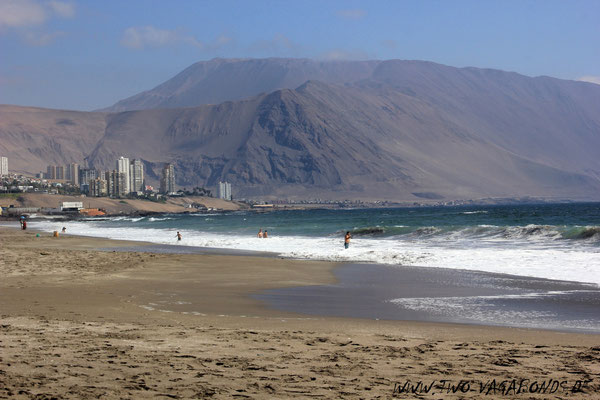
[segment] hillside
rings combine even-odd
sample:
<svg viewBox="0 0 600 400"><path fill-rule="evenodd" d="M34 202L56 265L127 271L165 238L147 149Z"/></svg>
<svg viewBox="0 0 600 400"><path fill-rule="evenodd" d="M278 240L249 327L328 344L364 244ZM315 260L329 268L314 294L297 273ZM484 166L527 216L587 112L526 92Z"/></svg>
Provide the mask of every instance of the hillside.
<svg viewBox="0 0 600 400"><path fill-rule="evenodd" d="M235 197L270 197L386 200L449 199L527 196L568 199L600 199L600 85L544 77L532 78L509 72L472 68L455 68L432 63L392 60L366 63L347 69L362 77L352 83L334 84L309 79L294 89L275 90L242 100L195 107L132 111L116 113L73 113L68 116L72 124L60 125L57 121L65 119L65 111L26 109L19 113L0 107L0 116L12 113L9 121L0 118L0 153L6 142L30 158L54 160L62 156L62 146L69 144L68 136L81 138L76 154L98 168L113 168L115 159L122 155L144 159L149 180L157 179L161 163L169 161L176 164L177 185L213 187L221 180L232 181ZM32 126L27 134L39 141L65 139L59 146L48 145L44 152L30 153L22 126ZM28 120L40 120L44 122L33 125ZM268 64L271 59L257 61Z"/></svg>
<svg viewBox="0 0 600 400"><path fill-rule="evenodd" d="M72 111L46 109L5 105L0 105L0 155L8 156L10 161L9 167L11 171L34 173L45 171L48 164L63 165L72 162L77 162L83 165L85 157L104 135L106 124L106 114Z"/></svg>

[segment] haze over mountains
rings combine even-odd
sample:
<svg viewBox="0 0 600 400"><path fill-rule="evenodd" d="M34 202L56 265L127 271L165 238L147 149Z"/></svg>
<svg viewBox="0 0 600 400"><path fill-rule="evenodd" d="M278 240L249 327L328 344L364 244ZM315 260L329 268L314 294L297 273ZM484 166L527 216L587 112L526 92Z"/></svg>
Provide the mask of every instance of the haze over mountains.
<svg viewBox="0 0 600 400"><path fill-rule="evenodd" d="M151 181L162 162L175 162L179 186L214 186L220 179L232 182L236 197L269 196L334 199L348 198L410 200L426 198L453 199L532 196L600 200L600 85L542 77L534 78L496 70L472 68L455 68L428 62L395 60L326 62L292 59L213 60L197 63L157 87L124 100L101 112L76 112L0 106L0 153L8 153L12 168L34 173L45 168L45 164L76 161L100 168L114 168L114 160L122 155L145 160Z"/></svg>

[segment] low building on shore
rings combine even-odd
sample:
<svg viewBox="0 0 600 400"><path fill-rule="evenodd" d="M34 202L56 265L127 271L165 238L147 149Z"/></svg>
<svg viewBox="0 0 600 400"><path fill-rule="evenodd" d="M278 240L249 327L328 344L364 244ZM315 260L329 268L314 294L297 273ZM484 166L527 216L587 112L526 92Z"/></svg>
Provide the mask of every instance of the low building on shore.
<svg viewBox="0 0 600 400"><path fill-rule="evenodd" d="M66 212L79 212L82 208L83 210L83 202L62 202L61 207L61 211Z"/></svg>

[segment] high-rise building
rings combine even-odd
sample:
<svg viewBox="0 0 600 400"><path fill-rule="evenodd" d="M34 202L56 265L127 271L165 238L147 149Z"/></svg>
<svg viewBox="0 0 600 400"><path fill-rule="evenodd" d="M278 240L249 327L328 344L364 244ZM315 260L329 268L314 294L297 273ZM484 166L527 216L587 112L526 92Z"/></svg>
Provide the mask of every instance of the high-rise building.
<svg viewBox="0 0 600 400"><path fill-rule="evenodd" d="M57 167L53 165L48 165L47 168L46 179L57 179Z"/></svg>
<svg viewBox="0 0 600 400"><path fill-rule="evenodd" d="M65 179L65 167L63 166L56 166L56 178L54 179L63 180Z"/></svg>
<svg viewBox="0 0 600 400"><path fill-rule="evenodd" d="M130 191L137 194L142 194L144 191L144 166L141 160L137 159L131 160L130 169Z"/></svg>
<svg viewBox="0 0 600 400"><path fill-rule="evenodd" d="M116 171L124 174L124 190L125 194L129 194L131 190L130 189L130 163L129 158L121 157L117 160L117 167Z"/></svg>
<svg viewBox="0 0 600 400"><path fill-rule="evenodd" d="M4 175L8 175L8 158L3 156L1 157L0 158L0 176Z"/></svg>
<svg viewBox="0 0 600 400"><path fill-rule="evenodd" d="M231 184L227 182L219 182L218 186L217 187L217 197L221 199L230 200L232 200L231 191Z"/></svg>
<svg viewBox="0 0 600 400"><path fill-rule="evenodd" d="M99 178L96 178L89 180L87 184L89 184L89 195L97 197L106 196L108 195L108 188L107 181L104 179Z"/></svg>
<svg viewBox="0 0 600 400"><path fill-rule="evenodd" d="M108 195L112 197L123 197L127 195L126 188L126 175L123 173L115 170L105 172L105 176L107 183Z"/></svg>
<svg viewBox="0 0 600 400"><path fill-rule="evenodd" d="M171 163L166 163L163 168L160 183L160 192L165 194L175 192L175 182L174 167Z"/></svg>
<svg viewBox="0 0 600 400"><path fill-rule="evenodd" d="M80 169L79 170L79 184L82 185L89 185L91 180L98 178L99 176L98 170L94 169L86 168L82 168Z"/></svg>
<svg viewBox="0 0 600 400"><path fill-rule="evenodd" d="M79 165L76 163L69 163L71 164L65 166L65 179L69 181L74 185L78 186L79 184Z"/></svg>
<svg viewBox="0 0 600 400"><path fill-rule="evenodd" d="M92 193L91 185L91 181L99 177L97 169L84 168L80 168L79 171L78 178L80 191L83 193Z"/></svg>

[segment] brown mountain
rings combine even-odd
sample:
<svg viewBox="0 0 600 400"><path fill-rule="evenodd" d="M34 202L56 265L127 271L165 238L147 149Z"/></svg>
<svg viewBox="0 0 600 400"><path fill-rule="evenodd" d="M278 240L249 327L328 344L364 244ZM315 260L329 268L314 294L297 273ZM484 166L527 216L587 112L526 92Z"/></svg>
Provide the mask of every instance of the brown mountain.
<svg viewBox="0 0 600 400"><path fill-rule="evenodd" d="M138 94L118 102L114 105L100 111L115 112L146 109L192 107L207 104L217 104L227 101L239 100L279 89L294 89L308 80L317 80L329 83L339 83L352 82L368 78L380 61L318 61L307 59L274 58L260 59L217 59L195 63L171 79L150 90Z"/></svg>
<svg viewBox="0 0 600 400"><path fill-rule="evenodd" d="M9 167L11 171L35 173L46 169L49 164L63 165L72 162L83 163L85 157L95 146L104 134L106 123L106 114L85 112L57 110L7 105L0 105L0 155L9 157Z"/></svg>
<svg viewBox="0 0 600 400"><path fill-rule="evenodd" d="M424 197L445 199L520 196L534 196L600 200L600 86L588 83L559 80L547 77L531 78L513 73L472 68L459 69L425 62L385 61L376 63L369 77L337 85L309 80L295 89L282 89L238 101L190 108L146 110L116 113L72 113L69 120L81 127L77 132L81 139L79 163L85 156L94 167L109 168L120 155L144 159L151 177L156 175L161 162L173 161L177 168L177 183L182 186L214 186L220 179L232 182L235 196L277 196L411 200ZM47 110L44 122L49 126L34 125L28 134L41 140L62 127L51 114L67 112ZM16 136L5 136L20 123L14 115L8 127L3 117L8 111L0 109L0 154L5 137L13 144ZM61 150L50 146L37 158L57 159ZM41 110L23 110L20 117L40 119ZM22 135L13 147L25 146L27 139ZM29 153L28 147L21 147L23 153ZM76 133L65 130L65 137Z"/></svg>

